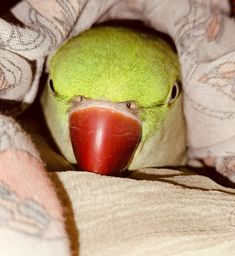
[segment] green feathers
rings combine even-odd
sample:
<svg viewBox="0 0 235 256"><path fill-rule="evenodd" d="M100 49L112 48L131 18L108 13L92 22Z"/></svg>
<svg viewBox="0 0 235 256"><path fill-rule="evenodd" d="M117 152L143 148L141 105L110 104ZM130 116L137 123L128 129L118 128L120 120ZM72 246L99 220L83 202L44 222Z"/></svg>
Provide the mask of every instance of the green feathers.
<svg viewBox="0 0 235 256"><path fill-rule="evenodd" d="M75 96L80 95L90 98L109 100L115 102L126 101L135 99L140 107L151 107L166 102L170 88L179 77L178 63L177 58L170 47L162 40L122 28L98 27L88 31L72 39L56 52L50 63L50 71L54 84L55 89L62 98L71 98Z"/></svg>

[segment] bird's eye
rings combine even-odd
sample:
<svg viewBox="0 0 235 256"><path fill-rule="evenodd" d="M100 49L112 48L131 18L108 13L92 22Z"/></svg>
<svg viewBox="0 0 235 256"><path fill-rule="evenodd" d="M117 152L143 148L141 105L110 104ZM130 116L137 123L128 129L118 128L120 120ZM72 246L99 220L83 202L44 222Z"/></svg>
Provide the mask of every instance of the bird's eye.
<svg viewBox="0 0 235 256"><path fill-rule="evenodd" d="M49 85L50 89L54 96L56 95L56 93L52 79L49 80Z"/></svg>
<svg viewBox="0 0 235 256"><path fill-rule="evenodd" d="M168 104L171 104L176 100L179 95L180 91L180 81L176 81L172 87L170 99L169 98Z"/></svg>
<svg viewBox="0 0 235 256"><path fill-rule="evenodd" d="M132 101L127 101L126 104L127 108L134 110L138 109L138 107L136 103Z"/></svg>

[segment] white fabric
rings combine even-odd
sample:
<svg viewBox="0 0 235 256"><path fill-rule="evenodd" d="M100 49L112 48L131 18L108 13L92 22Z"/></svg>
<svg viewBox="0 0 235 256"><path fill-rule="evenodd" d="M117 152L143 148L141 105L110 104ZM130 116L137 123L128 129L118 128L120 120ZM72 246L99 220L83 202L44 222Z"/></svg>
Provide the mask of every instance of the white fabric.
<svg viewBox="0 0 235 256"><path fill-rule="evenodd" d="M119 18L140 19L148 25L156 29L171 35L176 45L182 67L183 82L185 94L184 101L184 108L187 124L188 145L190 158L214 158L213 164L217 166L218 159L234 159L235 151L235 111L235 90L233 85L235 78L235 64L234 60L235 46L233 36L235 29L234 21L228 17L229 11L228 1L182 0L178 1L162 0L137 1L119 0L97 1L91 0L58 2L54 0L41 1L29 0L20 2L12 11L16 18L25 24L25 27L11 24L1 19L0 25L1 31L1 74L0 78L1 84L1 98L14 100L22 102L21 110L33 101L37 92L39 77L41 73L44 58L51 53L68 38L86 30L94 24L106 20ZM28 61L32 61L36 74L32 68L32 64Z"/></svg>
<svg viewBox="0 0 235 256"><path fill-rule="evenodd" d="M14 7L6 20L0 18L0 106L4 108L3 114L16 114L22 111L33 102L38 91L38 84L45 58L52 53L69 38L89 28L95 23L115 18L126 19L139 19L155 29L169 34L175 42L181 64L185 96L184 101L184 109L187 123L189 154L191 158L203 158L216 167L219 172L235 181L235 91L234 87L235 75L235 42L234 38L235 26L234 21L228 17L229 11L228 1L216 0L179 0L175 1L165 0L70 0L66 1L46 0L42 1L26 0ZM151 255L221 255L232 256L235 252L234 230L235 226L234 191L221 187L203 176L182 173L175 170L147 170L148 174L136 173L132 180L98 176L93 174L71 172L58 174L64 186L52 175L59 191L59 197L63 200L64 208L68 209L66 216L69 236L74 255L101 255ZM30 237L19 241L16 234L12 236L11 230L7 228L7 235L14 241L11 246L6 242L0 242L0 254L9 255L28 255L28 248L31 255L68 255L68 244L66 239L54 244L48 242L47 254L44 250L47 246L47 240L44 247ZM0 115L0 148L2 152L10 148L20 149L29 153L26 165L29 177L32 156L38 158L38 154L30 140L18 126L13 119ZM15 157L11 154L1 169L0 182L6 175L10 159L14 159L14 167L17 166L17 159L24 159L24 154ZM20 191L25 189L22 173L15 181ZM30 185L35 194L42 192L33 190L38 181L34 177L30 179ZM6 235L3 224L0 228L0 239ZM44 168L39 164L34 165L40 174ZM45 186L49 187L47 178L43 178ZM50 205L56 201L56 197L51 199ZM12 166L8 172L15 174ZM138 181L134 178L147 180ZM22 171L25 167L21 164ZM5 212L0 212L2 217Z"/></svg>

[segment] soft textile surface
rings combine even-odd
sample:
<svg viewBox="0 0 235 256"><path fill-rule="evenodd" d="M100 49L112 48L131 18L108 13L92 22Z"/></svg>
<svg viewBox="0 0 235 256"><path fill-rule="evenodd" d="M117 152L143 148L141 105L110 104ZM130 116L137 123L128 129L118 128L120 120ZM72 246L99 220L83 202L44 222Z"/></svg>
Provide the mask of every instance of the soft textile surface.
<svg viewBox="0 0 235 256"><path fill-rule="evenodd" d="M63 208L60 203L54 190L52 183L48 177L37 151L27 135L13 119L0 115L1 124L0 165L0 254L9 256L42 255L69 255L69 243L64 225Z"/></svg>
<svg viewBox="0 0 235 256"><path fill-rule="evenodd" d="M235 46L233 35L235 28L234 21L228 17L229 11L228 1L210 0L182 0L178 1L162 0L147 1L111 0L104 1L84 0L57 1L53 0L41 1L29 0L22 2L12 9L12 13L7 18L0 20L1 36L1 45L0 54L1 71L0 82L1 98L21 102L21 106L12 103L14 111L20 111L27 105L32 103L38 90L38 82L45 57L51 53L67 39L87 29L95 23L115 18L139 19L155 29L170 35L175 42L182 66L182 70L184 90L184 107L187 124L189 153L190 158L203 158L205 163L216 167L218 171L234 180L235 130L235 91L234 87L235 73L235 64L234 60Z"/></svg>
<svg viewBox="0 0 235 256"><path fill-rule="evenodd" d="M78 228L78 233L71 229L72 245L75 256L79 250L81 255L112 256L124 255L129 256L154 256L159 255L196 256L200 255L207 256L233 256L235 252L235 190L224 188L205 177L186 172L163 169L159 170L152 169L148 170L141 170L137 173L133 173L132 179L100 176L88 173L66 172L59 173L58 188L63 184L67 194L62 190L60 196L67 207L67 218L74 218ZM56 179L55 174L51 173L52 178ZM72 202L72 206L68 202L68 197Z"/></svg>
<svg viewBox="0 0 235 256"><path fill-rule="evenodd" d="M170 183L161 178L156 181L139 181L113 178L81 173L65 173L59 174L65 183L65 189L61 195L67 193L66 204L71 199L73 203L77 232L72 218L65 223L69 230L67 238L63 222L62 209L56 196L54 187L46 174L39 156L29 138L13 120L1 114L0 119L0 248L0 253L6 255L70 255L70 243L76 254L77 247L76 240L79 239L80 255L142 255L198 255L198 252L205 255L234 255L234 195L231 190L219 187L204 177L196 176L176 176ZM47 0L43 1L29 0L22 1L6 16L0 19L0 89L1 107L3 114L20 112L33 102L38 91L38 85L45 57L49 55L67 39L89 28L95 23L115 18L139 19L155 29L170 35L176 44L182 66L183 85L185 94L184 107L188 130L189 157L204 159L205 163L216 167L218 171L234 181L235 165L235 90L234 86L235 74L235 42L233 37L235 29L234 21L228 17L229 11L228 2L219 0L135 0L69 0L65 1ZM137 177L154 179L153 175L143 176L137 173ZM181 187L178 183L184 182L185 186ZM198 189L188 189L192 186Z"/></svg>

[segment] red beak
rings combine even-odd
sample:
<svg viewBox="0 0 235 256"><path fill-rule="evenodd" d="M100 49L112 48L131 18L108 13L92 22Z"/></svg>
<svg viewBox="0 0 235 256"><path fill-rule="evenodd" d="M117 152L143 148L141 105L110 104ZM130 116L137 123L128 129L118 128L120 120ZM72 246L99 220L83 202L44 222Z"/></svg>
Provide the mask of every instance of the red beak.
<svg viewBox="0 0 235 256"><path fill-rule="evenodd" d="M80 169L105 175L117 175L126 168L138 145L141 138L141 133L142 129L141 122L133 116L114 109L102 106L90 106L71 112L69 123L70 127L70 136L76 160Z"/></svg>

